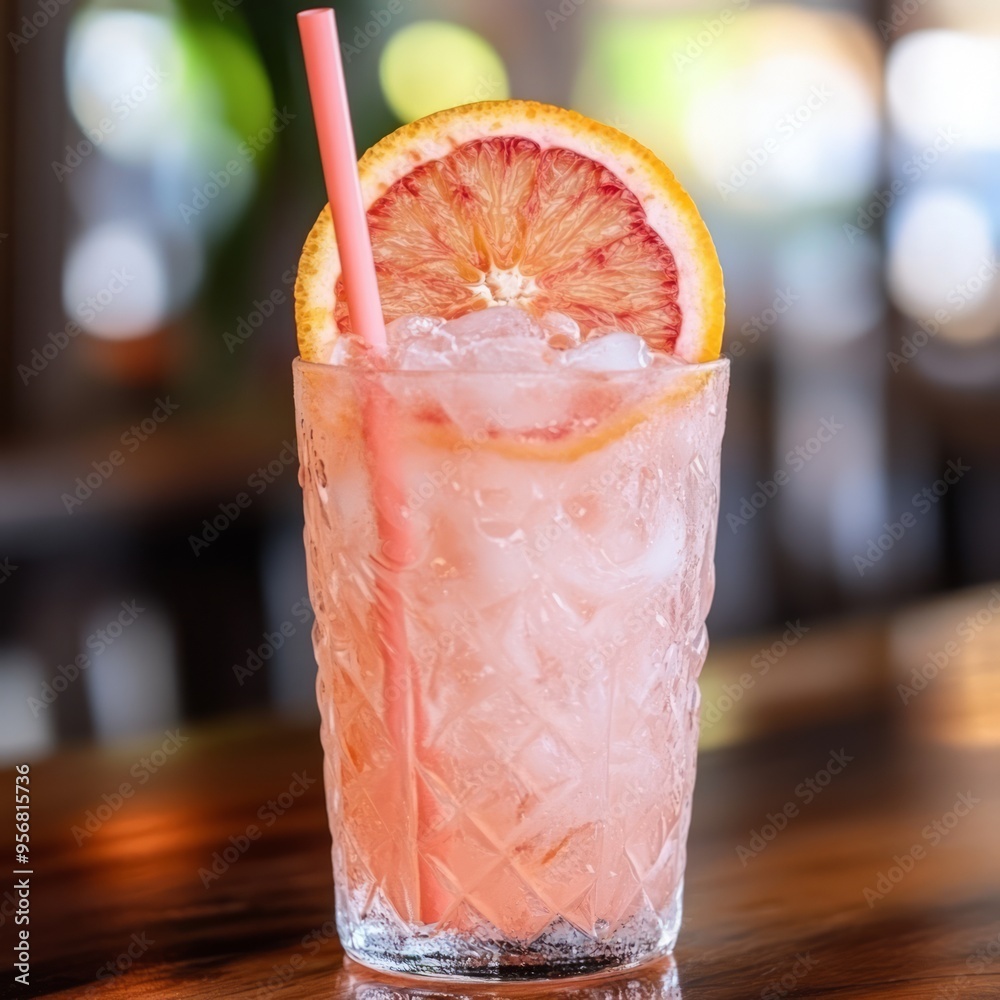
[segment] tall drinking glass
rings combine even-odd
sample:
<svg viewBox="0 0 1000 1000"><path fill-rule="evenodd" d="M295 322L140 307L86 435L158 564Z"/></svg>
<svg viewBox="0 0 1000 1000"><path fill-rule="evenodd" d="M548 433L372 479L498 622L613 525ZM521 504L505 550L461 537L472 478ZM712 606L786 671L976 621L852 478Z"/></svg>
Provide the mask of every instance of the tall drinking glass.
<svg viewBox="0 0 1000 1000"><path fill-rule="evenodd" d="M708 647L704 623L713 593L720 454L729 364L722 360L698 365L659 364L640 371L601 373L569 369L551 372L379 371L295 362L294 373L310 593L316 615L314 635L339 933L347 953L369 966L405 973L492 979L558 977L634 965L672 949L678 932L698 728L698 676ZM374 406L380 412L380 436L392 441L382 474L373 471L365 421Z"/></svg>

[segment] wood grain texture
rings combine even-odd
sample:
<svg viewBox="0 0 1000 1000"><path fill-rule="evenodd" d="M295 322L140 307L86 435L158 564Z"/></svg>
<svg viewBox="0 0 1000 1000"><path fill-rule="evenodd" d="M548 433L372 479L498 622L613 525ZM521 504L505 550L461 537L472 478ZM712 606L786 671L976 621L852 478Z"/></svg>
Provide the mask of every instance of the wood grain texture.
<svg viewBox="0 0 1000 1000"><path fill-rule="evenodd" d="M318 738L315 732L264 721L239 722L196 732L142 784L132 768L161 741L119 751L73 751L33 767L32 988L15 990L5 973L0 995L128 998L357 998L383 1000L448 997L555 997L594 1000L766 1000L784 996L923 1000L1000 997L1000 746L950 747L923 741L885 715L858 723L702 754L691 835L684 925L675 959L622 976L560 986L448 987L378 975L345 960L332 930L332 890ZM255 823L262 833L229 869L206 887L197 872ZM79 847L73 831L126 781L135 792ZM862 893L916 845L924 852L882 898L867 901ZM296 776L317 780L268 826L267 803L290 788ZM751 836L788 805L785 827L750 857ZM126 952L130 943L143 951L122 975L96 979L100 968ZM851 758L826 780L822 775L833 753ZM965 816L947 819L964 794L976 800ZM9 920L0 931L5 957L11 940ZM934 821L947 831L935 845Z"/></svg>

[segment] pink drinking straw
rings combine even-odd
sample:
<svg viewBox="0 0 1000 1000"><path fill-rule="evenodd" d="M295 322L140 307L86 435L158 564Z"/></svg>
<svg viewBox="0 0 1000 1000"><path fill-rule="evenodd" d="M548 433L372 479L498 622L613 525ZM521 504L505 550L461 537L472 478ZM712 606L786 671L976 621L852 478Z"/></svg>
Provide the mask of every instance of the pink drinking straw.
<svg viewBox="0 0 1000 1000"><path fill-rule="evenodd" d="M331 8L315 8L297 14L324 175L339 251L351 328L373 350L383 354L386 348L386 335L377 282L373 255L357 168L357 158L334 13Z"/></svg>
<svg viewBox="0 0 1000 1000"><path fill-rule="evenodd" d="M400 815L394 815L391 803L380 803L387 826L396 825L397 843L414 845L433 812L430 792L416 774L418 733L421 722L415 678L410 668L403 601L396 582L398 570L409 550L406 526L400 514L406 504L399 482L392 400L375 385L363 403L363 421L370 462L378 532L382 547L382 564L376 567L376 602L385 667L384 690L386 725L400 761L399 788ZM336 236L351 327L374 353L384 354L387 343L371 243L357 169L357 159L334 13L329 7L306 10L297 14L324 175ZM383 888L399 910L417 922L430 922L441 916L446 901L414 848L413 855L399 860L409 870L391 874ZM399 893L393 891L391 875L399 875Z"/></svg>

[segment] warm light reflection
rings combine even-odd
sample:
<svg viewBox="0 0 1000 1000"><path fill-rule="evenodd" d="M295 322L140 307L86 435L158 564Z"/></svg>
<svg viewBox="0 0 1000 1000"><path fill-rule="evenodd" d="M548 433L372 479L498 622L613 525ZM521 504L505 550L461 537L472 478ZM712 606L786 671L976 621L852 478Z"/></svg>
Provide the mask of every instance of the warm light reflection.
<svg viewBox="0 0 1000 1000"><path fill-rule="evenodd" d="M979 746L1000 746L1000 585L984 587L898 615L893 621L890 636L890 652L896 688L894 694L907 719L923 739L928 737L952 744Z"/></svg>
<svg viewBox="0 0 1000 1000"><path fill-rule="evenodd" d="M160 794L152 801L138 797L131 798L91 836L82 841L90 862L83 872L99 874L103 891L113 890L117 896L127 898L129 894L147 892L150 880L176 880L194 872L201 857L203 833L199 825L205 818L196 814L181 796ZM143 879L137 878L139 871L145 871L145 889Z"/></svg>
<svg viewBox="0 0 1000 1000"><path fill-rule="evenodd" d="M379 62L379 72L382 89L387 102L399 119L408 122L446 108L478 101L506 99L509 95L508 77L502 59L488 41L466 27L443 21L421 21L409 25L396 32L386 45Z"/></svg>

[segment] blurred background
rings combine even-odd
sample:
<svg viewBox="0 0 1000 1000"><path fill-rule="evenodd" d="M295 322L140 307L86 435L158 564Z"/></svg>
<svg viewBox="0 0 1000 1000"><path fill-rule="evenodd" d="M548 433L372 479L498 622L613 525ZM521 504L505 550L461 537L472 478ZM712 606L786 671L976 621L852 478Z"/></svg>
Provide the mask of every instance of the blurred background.
<svg viewBox="0 0 1000 1000"><path fill-rule="evenodd" d="M711 657L705 674L706 742L724 742L750 730L776 705L793 714L837 703L862 711L899 698L893 684L945 656L950 697L981 708L971 739L999 738L996 629L1000 621L1000 463L1000 7L995 0L841 0L835 3L686 2L682 0L370 0L336 3L360 150L404 122L453 104L515 96L569 106L633 134L672 165L705 214L723 259L729 298L726 344L733 380L724 462ZM46 754L65 741L110 740L242 710L315 715L299 492L295 471L290 362L296 352L290 294L301 244L324 199L294 14L306 4L272 0L12 0L4 5L0 89L0 757ZM798 653L821 636L825 655L798 672ZM759 690L744 699L732 686L743 675Z"/></svg>

